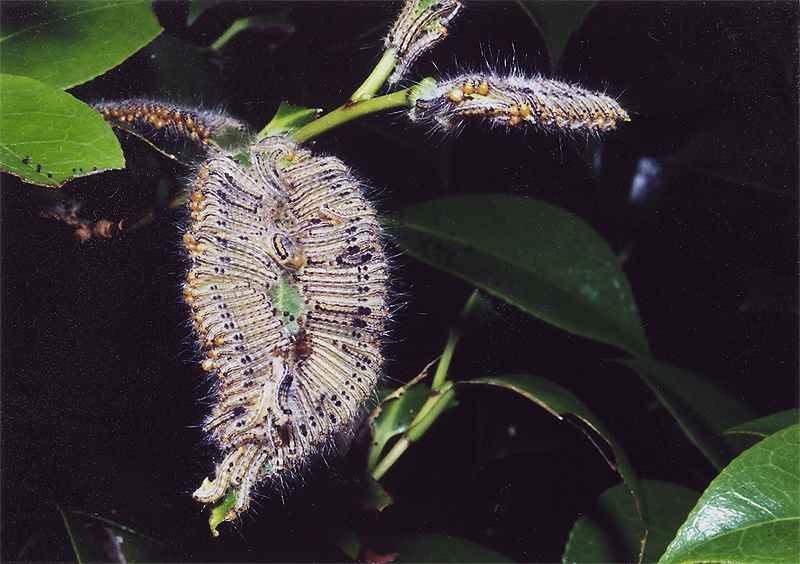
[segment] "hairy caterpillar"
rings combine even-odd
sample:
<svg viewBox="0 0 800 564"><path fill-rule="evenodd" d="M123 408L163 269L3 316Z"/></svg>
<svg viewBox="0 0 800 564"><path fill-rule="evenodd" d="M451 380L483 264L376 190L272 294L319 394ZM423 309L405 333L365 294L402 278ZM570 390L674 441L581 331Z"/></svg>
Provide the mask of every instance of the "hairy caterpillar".
<svg viewBox="0 0 800 564"><path fill-rule="evenodd" d="M408 0L385 40L386 47L394 47L396 51L396 61L394 70L387 80L389 84L397 84L420 55L447 37L446 25L455 17L461 7L461 3L457 0L442 0L431 2L425 9L420 9L421 0Z"/></svg>
<svg viewBox="0 0 800 564"><path fill-rule="evenodd" d="M242 131L246 128L243 123L221 113L189 109L179 106L140 99L130 99L117 102L106 102L94 104L93 107L106 118L115 119L130 126L141 133L160 138L168 142L174 143L182 140L204 149L208 149L210 140L224 132L232 130Z"/></svg>
<svg viewBox="0 0 800 564"><path fill-rule="evenodd" d="M525 123L547 131L582 132L606 132L614 129L619 121L629 121L628 115L614 99L604 94L593 92L571 84L540 77L527 77L516 73L503 76L493 73L469 73L439 82L427 92L423 93L408 114L412 122L432 124L448 131L469 121L487 120L492 124L514 126Z"/></svg>
<svg viewBox="0 0 800 564"><path fill-rule="evenodd" d="M387 316L387 267L375 212L345 165L337 158L317 156L282 137L269 137L252 146L240 160L222 155L213 156L202 165L193 185L190 202L192 225L183 238L192 262L183 294L193 311L194 327L207 356L202 366L216 375L218 401L204 427L223 453L213 480L206 479L193 496L203 503L216 503L232 488L238 489L236 502L225 518L232 521L249 506L252 490L259 481L284 474L308 458L328 438L346 431L376 384L381 364L380 339Z"/></svg>

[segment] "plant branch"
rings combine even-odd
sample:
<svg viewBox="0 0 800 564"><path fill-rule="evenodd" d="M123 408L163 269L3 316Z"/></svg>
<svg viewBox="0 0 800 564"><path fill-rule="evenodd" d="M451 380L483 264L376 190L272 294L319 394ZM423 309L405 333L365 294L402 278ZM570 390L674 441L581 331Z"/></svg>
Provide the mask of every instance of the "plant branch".
<svg viewBox="0 0 800 564"><path fill-rule="evenodd" d="M299 143L304 142L342 124L362 116L377 112L400 107L407 107L413 104L416 98L417 86L380 97L362 101L350 101L320 118L312 122L290 135L291 139Z"/></svg>
<svg viewBox="0 0 800 564"><path fill-rule="evenodd" d="M369 76L350 98L350 101L364 101L372 98L384 83L394 68L396 63L396 47L391 47L385 51L383 56Z"/></svg>

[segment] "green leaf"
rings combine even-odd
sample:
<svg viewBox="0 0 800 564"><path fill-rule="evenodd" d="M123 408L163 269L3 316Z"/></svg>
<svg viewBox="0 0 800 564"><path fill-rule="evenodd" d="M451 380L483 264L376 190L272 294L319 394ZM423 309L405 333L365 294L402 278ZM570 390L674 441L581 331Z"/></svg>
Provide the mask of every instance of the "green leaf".
<svg viewBox="0 0 800 564"><path fill-rule="evenodd" d="M383 489L381 485L366 472L362 477L364 481L364 485L359 494L359 499L365 507L376 510L379 512L391 505L394 501L391 495Z"/></svg>
<svg viewBox="0 0 800 564"><path fill-rule="evenodd" d="M227 522L226 516L235 504L238 496L239 488L230 487L222 498L211 507L209 513L209 526L213 537L218 537L219 535L217 528L222 523Z"/></svg>
<svg viewBox="0 0 800 564"><path fill-rule="evenodd" d="M131 563L142 562L165 561L169 548L167 544L114 521L95 515L80 511L64 509L57 506L67 529L78 562L126 562Z"/></svg>
<svg viewBox="0 0 800 564"><path fill-rule="evenodd" d="M274 306L283 317L283 325L282 330L289 335L295 335L300 331L299 319L301 315L305 310L306 306L299 291L292 282L288 275L282 275L274 286L269 290L270 294L270 299Z"/></svg>
<svg viewBox="0 0 800 564"><path fill-rule="evenodd" d="M732 435L739 434L762 438L769 436L792 425L797 424L800 419L800 409L790 409L748 422L728 429L724 431L724 435Z"/></svg>
<svg viewBox="0 0 800 564"><path fill-rule="evenodd" d="M738 457L715 478L703 494L661 559L660 563L735 562L740 564L759 563L796 563L800 561L800 436L800 425L794 425L763 440Z"/></svg>
<svg viewBox="0 0 800 564"><path fill-rule="evenodd" d="M554 76L560 64L563 52L572 35L581 27L585 18L598 2L594 1L577 1L563 2L518 0L521 6L533 22L547 44L550 63L550 75Z"/></svg>
<svg viewBox="0 0 800 564"><path fill-rule="evenodd" d="M306 125L314 121L321 110L311 109L292 105L282 101L276 113L276 114L263 130L258 134L259 138L275 135L279 135L288 132L297 130Z"/></svg>
<svg viewBox="0 0 800 564"><path fill-rule="evenodd" d="M606 242L585 222L559 208L531 198L494 194L480 194L444 198L405 208L385 219L398 245L420 260L455 275L537 317L569 332L614 345L634 354L649 356L648 346L630 286L618 260Z"/></svg>
<svg viewBox="0 0 800 564"><path fill-rule="evenodd" d="M369 550L377 556L396 555L394 559L381 561L399 563L435 562L450 563L468 562L481 563L505 563L513 561L488 548L473 542L457 537L438 535L410 534L408 535L388 535L376 537L370 540L365 550ZM362 559L369 561L379 561L376 559L367 559L362 551Z"/></svg>
<svg viewBox="0 0 800 564"><path fill-rule="evenodd" d="M148 0L116 1L26 2L17 7L12 15L4 8L0 45L3 55L0 61L0 70L4 73L26 76L59 88L66 89L85 82L118 65L155 38L162 30Z"/></svg>
<svg viewBox="0 0 800 564"><path fill-rule="evenodd" d="M57 507L61 515L76 557L78 563L89 562L101 562L108 559L101 547L88 531L84 527L81 519L72 512L64 509L57 505Z"/></svg>
<svg viewBox="0 0 800 564"><path fill-rule="evenodd" d="M677 422L682 430L691 441L718 470L723 468L741 449L742 442L739 438L721 436L725 430L735 425L751 420L753 416L746 406L712 383L691 372L667 363L650 359L615 359L615 361L632 368L642 379Z"/></svg>
<svg viewBox="0 0 800 564"><path fill-rule="evenodd" d="M0 119L3 125L0 146L0 169L16 175L29 182L45 185L59 186L71 178L115 168L124 168L125 162L120 146L115 135L100 114L82 102L61 90L26 77L0 74Z"/></svg>
<svg viewBox="0 0 800 564"><path fill-rule="evenodd" d="M518 374L491 376L459 382L458 386L477 384L498 386L518 393L540 406L562 421L565 415L576 417L590 429L580 428L595 445L612 468L620 474L627 489L633 498L641 521L646 524L648 517L648 512L641 487L632 467L620 445L598 418L580 400L567 390L551 381L530 375ZM597 435L612 448L614 460L609 458L596 440Z"/></svg>
<svg viewBox="0 0 800 564"><path fill-rule="evenodd" d="M641 541L647 531L637 512L629 491L620 483L601 494L576 522L570 534L562 560L564 562L609 563L637 561L641 550ZM641 483L650 516L650 525L643 557L643 562L654 562L664 551L700 496L697 492L675 484L653 480L642 480Z"/></svg>
<svg viewBox="0 0 800 564"><path fill-rule="evenodd" d="M189 9L186 22L187 26L192 26L199 17L206 11L216 6L221 2L218 0L190 0L189 5Z"/></svg>
<svg viewBox="0 0 800 564"><path fill-rule="evenodd" d="M421 408L425 403L430 395L430 387L422 383L407 387L401 392L398 398L391 399L382 405L380 413L373 423L374 440L371 447L368 468L373 468L389 441L394 437L400 435L406 431Z"/></svg>
<svg viewBox="0 0 800 564"><path fill-rule="evenodd" d="M227 42L231 40L239 32L251 27L268 26L280 26L285 28L287 34L291 34L295 31L295 27L287 20L289 9L277 13L241 18L234 21L218 40L213 43L212 49L219 50L223 48Z"/></svg>
<svg viewBox="0 0 800 564"><path fill-rule="evenodd" d="M361 550L361 543L357 534L349 529L341 529L334 532L334 542L351 560L356 561Z"/></svg>

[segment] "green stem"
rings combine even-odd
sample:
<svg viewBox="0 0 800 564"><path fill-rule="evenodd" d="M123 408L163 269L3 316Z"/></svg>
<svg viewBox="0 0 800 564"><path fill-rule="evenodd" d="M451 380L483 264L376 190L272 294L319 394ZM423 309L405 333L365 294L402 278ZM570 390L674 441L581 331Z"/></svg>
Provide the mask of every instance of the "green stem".
<svg viewBox="0 0 800 564"><path fill-rule="evenodd" d="M450 333L449 337L436 370L431 387L434 390L440 389L444 383L457 344L462 334L460 330L453 329Z"/></svg>
<svg viewBox="0 0 800 564"><path fill-rule="evenodd" d="M396 61L396 47L390 47L386 52L368 77L350 98L351 101L362 101L371 99L385 82L389 75L394 69Z"/></svg>
<svg viewBox="0 0 800 564"><path fill-rule="evenodd" d="M371 475L376 481L380 479L413 442L417 441L428 429L449 404L455 392L452 382L446 381L448 370L457 344L462 334L460 330L453 328L450 333L442 355L437 366L431 388L431 394L401 437L387 454L376 466Z"/></svg>
<svg viewBox="0 0 800 564"><path fill-rule="evenodd" d="M291 139L299 143L304 142L344 123L362 116L389 109L401 107L408 107L415 102L416 86L391 94L368 100L348 102L335 110L312 122L290 135Z"/></svg>
<svg viewBox="0 0 800 564"><path fill-rule="evenodd" d="M379 481L388 470L405 451L410 446L410 442L405 434L403 434L390 451L381 461L372 472L371 476L375 481Z"/></svg>
<svg viewBox="0 0 800 564"><path fill-rule="evenodd" d="M470 297L461 314L461 321L451 330L432 382L430 395L409 426L389 452L375 467L371 475L377 482L407 449L413 443L418 440L449 405L455 393L454 383L446 379L456 346L463 333L463 325L466 319L478 313L484 305L484 300L476 289Z"/></svg>
<svg viewBox="0 0 800 564"><path fill-rule="evenodd" d="M454 384L450 382L441 390L434 390L410 426L371 473L372 478L377 481L382 477L408 448L412 443L417 441L430 427L437 418L448 407L455 394Z"/></svg>

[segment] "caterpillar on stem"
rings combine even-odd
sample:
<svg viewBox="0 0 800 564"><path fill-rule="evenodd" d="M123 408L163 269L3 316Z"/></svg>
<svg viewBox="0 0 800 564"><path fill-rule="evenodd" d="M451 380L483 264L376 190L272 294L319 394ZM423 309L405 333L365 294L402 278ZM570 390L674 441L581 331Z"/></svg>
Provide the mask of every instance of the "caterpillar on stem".
<svg viewBox="0 0 800 564"><path fill-rule="evenodd" d="M538 76L528 77L518 73L513 73L503 76L492 72L484 73L469 73L437 82L435 86L422 93L409 113L409 117L413 122L434 125L448 131L472 121L487 121L492 124L506 126L525 124L547 131L598 133L612 131L620 121L629 121L628 114L613 97L571 84Z"/></svg>
<svg viewBox="0 0 800 564"><path fill-rule="evenodd" d="M399 82L420 55L438 43L446 38L448 31L446 26L457 14L462 4L457 0L441 0L430 3L422 10L420 0L408 0L393 27L385 40L386 46L395 48L396 61L394 70L387 80L391 85Z"/></svg>

